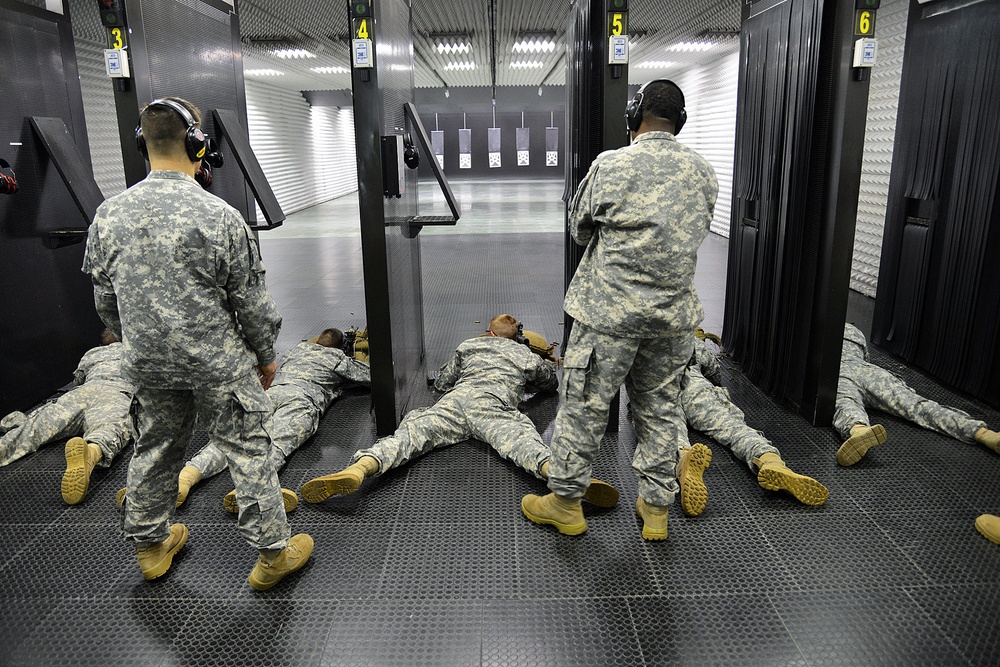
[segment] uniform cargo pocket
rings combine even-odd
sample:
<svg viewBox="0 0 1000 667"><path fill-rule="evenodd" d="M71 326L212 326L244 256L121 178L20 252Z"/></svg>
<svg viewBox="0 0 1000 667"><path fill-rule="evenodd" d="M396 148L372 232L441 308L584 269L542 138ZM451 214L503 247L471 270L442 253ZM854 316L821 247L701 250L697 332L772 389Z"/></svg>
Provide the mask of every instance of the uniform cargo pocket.
<svg viewBox="0 0 1000 667"><path fill-rule="evenodd" d="M567 350L563 360L565 396L578 399L583 397L586 391L593 357L593 347L575 348Z"/></svg>
<svg viewBox="0 0 1000 667"><path fill-rule="evenodd" d="M270 399L263 390L256 387L249 387L242 384L235 388L233 394L235 426L239 429L244 438L258 428L262 426L272 410L272 405Z"/></svg>

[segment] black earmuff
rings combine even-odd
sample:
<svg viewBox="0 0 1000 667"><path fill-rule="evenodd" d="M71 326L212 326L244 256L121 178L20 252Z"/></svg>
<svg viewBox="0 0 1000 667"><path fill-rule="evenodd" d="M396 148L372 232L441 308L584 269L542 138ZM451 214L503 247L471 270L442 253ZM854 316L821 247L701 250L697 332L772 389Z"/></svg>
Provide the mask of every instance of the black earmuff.
<svg viewBox="0 0 1000 667"><path fill-rule="evenodd" d="M685 108L684 96L679 86L675 83L666 79L658 79L648 82L641 86L627 106L625 114L627 129L632 132L637 132L642 122L642 111L641 107L644 93L647 87L653 83L662 83L667 84L675 88L680 94L682 102L682 107L675 123L674 135L679 134L687 120L687 113Z"/></svg>
<svg viewBox="0 0 1000 667"><path fill-rule="evenodd" d="M16 175L11 166L6 160L0 159L0 168L10 171L10 175L0 172L0 194L7 194L12 195L18 193L18 184L16 179Z"/></svg>
<svg viewBox="0 0 1000 667"><path fill-rule="evenodd" d="M204 159L208 148L208 138L197 124L190 112L183 105L172 100L158 99L150 103L144 111L152 107L166 107L175 111L182 119L186 125L185 144L186 153L193 162ZM143 156L149 158L145 139L140 124L135 131L137 149Z"/></svg>
<svg viewBox="0 0 1000 667"><path fill-rule="evenodd" d="M411 169L416 169L419 165L419 153L412 140L410 133L406 132L403 136L404 150L403 156L404 164Z"/></svg>

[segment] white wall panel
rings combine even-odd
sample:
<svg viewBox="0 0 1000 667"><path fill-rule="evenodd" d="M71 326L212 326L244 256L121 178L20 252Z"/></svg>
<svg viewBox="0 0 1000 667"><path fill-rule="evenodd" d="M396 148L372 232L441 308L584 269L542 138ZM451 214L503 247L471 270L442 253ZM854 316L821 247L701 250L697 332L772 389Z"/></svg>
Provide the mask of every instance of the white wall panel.
<svg viewBox="0 0 1000 667"><path fill-rule="evenodd" d="M730 226L735 138L736 110L739 64L739 53L735 52L707 64L687 69L670 77L684 91L688 120L678 138L680 142L694 149L712 164L719 182L719 195L711 228L713 232L728 238Z"/></svg>
<svg viewBox="0 0 1000 667"><path fill-rule="evenodd" d="M357 169L353 125L353 110L328 107L311 107L301 94L247 79L246 87L250 143L285 215L357 190Z"/></svg>
<svg viewBox="0 0 1000 667"><path fill-rule="evenodd" d="M871 74L861 181L850 288L874 298L876 291L885 219L904 51L909 0L884 0L878 11L876 28L878 41L878 61Z"/></svg>

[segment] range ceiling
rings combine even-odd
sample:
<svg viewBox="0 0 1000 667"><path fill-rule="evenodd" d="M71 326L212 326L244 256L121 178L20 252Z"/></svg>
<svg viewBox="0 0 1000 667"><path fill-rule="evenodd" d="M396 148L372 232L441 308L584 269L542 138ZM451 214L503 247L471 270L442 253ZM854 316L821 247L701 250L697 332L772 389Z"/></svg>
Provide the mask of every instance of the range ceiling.
<svg viewBox="0 0 1000 667"><path fill-rule="evenodd" d="M526 86L559 85L565 82L566 31L571 11L570 0L412 0L412 10L415 86L425 88L488 86L494 84L491 51L496 55L496 86ZM245 76L293 90L350 89L348 8L343 0L239 0ZM694 64L711 61L737 49L740 24L740 0L630 0L629 13L630 56L629 77L632 84L667 76ZM694 44L690 51L676 48L684 44Z"/></svg>

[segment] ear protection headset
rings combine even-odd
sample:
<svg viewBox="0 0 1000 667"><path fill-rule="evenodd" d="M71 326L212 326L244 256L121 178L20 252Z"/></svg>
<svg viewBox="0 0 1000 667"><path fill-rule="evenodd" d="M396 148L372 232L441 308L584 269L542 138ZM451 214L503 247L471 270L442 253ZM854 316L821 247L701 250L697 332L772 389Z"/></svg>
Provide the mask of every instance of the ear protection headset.
<svg viewBox="0 0 1000 667"><path fill-rule="evenodd" d="M190 112L182 105L172 100L158 99L149 104L144 112L152 107L164 107L172 109L182 118L187 127L185 137L185 147L188 157L194 162L201 160L205 157L208 145L208 138L198 126ZM146 143L140 124L135 131L137 149L143 156L148 158Z"/></svg>
<svg viewBox="0 0 1000 667"><path fill-rule="evenodd" d="M642 112L641 107L645 91L647 87L654 83L661 83L670 85L677 90L681 97L682 106L675 124L674 135L679 134L687 119L683 92L677 84L667 79L656 79L645 84L638 90L633 98L629 103L625 113L627 128L632 132L637 132L641 124L642 118Z"/></svg>
<svg viewBox="0 0 1000 667"><path fill-rule="evenodd" d="M8 162L0 158L0 168L5 169L10 171L10 175L0 172L0 194L8 194L12 195L18 193L18 184L16 179L16 175Z"/></svg>
<svg viewBox="0 0 1000 667"><path fill-rule="evenodd" d="M403 159L406 166L411 169L416 169L419 165L419 153L413 142L409 132L403 134L404 150Z"/></svg>

